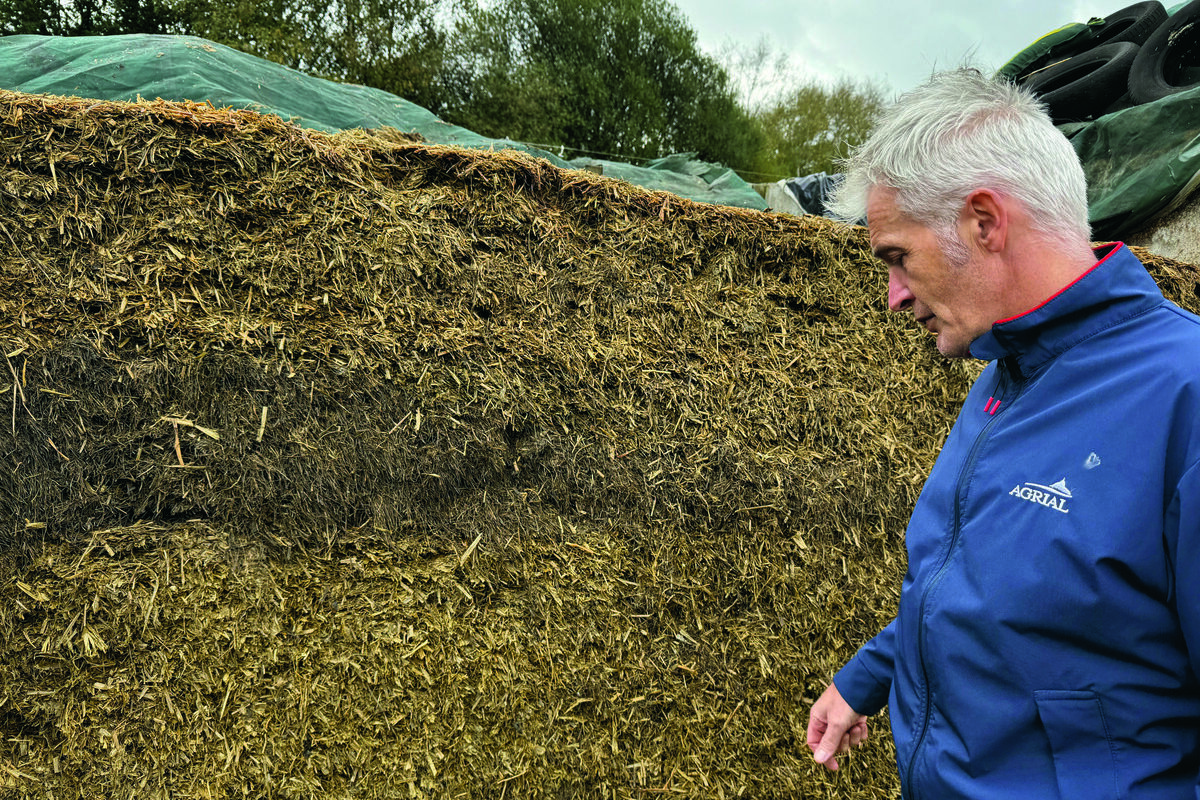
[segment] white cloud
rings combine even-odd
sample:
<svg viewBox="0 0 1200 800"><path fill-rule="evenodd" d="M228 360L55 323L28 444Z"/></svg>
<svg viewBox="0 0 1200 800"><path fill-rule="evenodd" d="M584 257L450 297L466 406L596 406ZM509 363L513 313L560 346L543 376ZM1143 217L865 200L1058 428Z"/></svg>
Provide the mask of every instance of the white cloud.
<svg viewBox="0 0 1200 800"><path fill-rule="evenodd" d="M912 87L936 70L951 68L968 60L981 68L994 69L1042 35L1066 23L1109 14L1124 6L1100 7L1074 0L1016 0L1005 3L949 3L927 0L769 0L673 0L697 32L701 47L712 53L731 40L749 47L765 36L776 51L787 51L795 67L804 75L826 79L872 80L898 92Z"/></svg>

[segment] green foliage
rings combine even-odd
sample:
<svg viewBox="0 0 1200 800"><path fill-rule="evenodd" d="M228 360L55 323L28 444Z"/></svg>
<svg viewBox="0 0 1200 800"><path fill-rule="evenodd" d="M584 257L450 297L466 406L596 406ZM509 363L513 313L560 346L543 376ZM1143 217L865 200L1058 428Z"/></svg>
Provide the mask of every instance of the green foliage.
<svg viewBox="0 0 1200 800"><path fill-rule="evenodd" d="M844 80L830 87L815 82L793 89L756 115L764 136L764 145L759 152L753 168L756 172L780 177L801 176L823 171L831 173L838 171L837 159L845 157L851 147L860 143L867 137L884 105L883 91L871 84L857 84Z"/></svg>
<svg viewBox="0 0 1200 800"><path fill-rule="evenodd" d="M325 5L317 0L174 0L183 20L186 33L208 39L294 68L303 69L311 67L314 53L322 48L319 30L316 26Z"/></svg>
<svg viewBox="0 0 1200 800"><path fill-rule="evenodd" d="M652 157L679 151L695 151L704 159L728 163L747 160L755 144L754 131L732 93L724 69L698 48L695 34L681 13L667 0L501 0L493 6L467 8L459 23L451 73L442 111L448 119L484 134L615 155L630 159Z"/></svg>
<svg viewBox="0 0 1200 800"><path fill-rule="evenodd" d="M66 33L68 29L63 8L54 0L0 0L0 35L22 34L59 35Z"/></svg>
<svg viewBox="0 0 1200 800"><path fill-rule="evenodd" d="M447 43L447 33L438 20L439 12L452 9L454 4L437 0L340 0L329 7L335 15L327 29L326 45L314 59L315 70L347 81L380 88L426 107L436 102Z"/></svg>
<svg viewBox="0 0 1200 800"><path fill-rule="evenodd" d="M0 35L27 34L52 35L94 35L128 33L164 33L175 32L180 20L167 0L31 0L0 0Z"/></svg>
<svg viewBox="0 0 1200 800"><path fill-rule="evenodd" d="M754 171L747 175L760 182L821 172L833 173L839 171L837 160L846 156L850 148L866 139L885 103L884 90L872 83L859 83L846 79L830 85L798 73L787 53L774 50L767 38L750 45L726 44L716 56L729 74L740 104L749 111L762 136L761 144L748 168Z"/></svg>

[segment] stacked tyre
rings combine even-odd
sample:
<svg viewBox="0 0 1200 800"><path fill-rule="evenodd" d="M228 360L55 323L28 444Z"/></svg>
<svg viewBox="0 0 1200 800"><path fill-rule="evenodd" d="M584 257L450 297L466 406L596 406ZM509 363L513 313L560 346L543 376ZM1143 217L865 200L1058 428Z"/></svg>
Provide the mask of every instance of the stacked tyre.
<svg viewBox="0 0 1200 800"><path fill-rule="evenodd" d="M1169 16L1161 2L1141 2L1126 7L1090 26L1087 34L1072 40L1063 48L1041 57L1015 77L1016 81L1038 94L1048 107L1055 123L1086 121L1124 108L1147 103L1200 86L1200 0L1195 0Z"/></svg>

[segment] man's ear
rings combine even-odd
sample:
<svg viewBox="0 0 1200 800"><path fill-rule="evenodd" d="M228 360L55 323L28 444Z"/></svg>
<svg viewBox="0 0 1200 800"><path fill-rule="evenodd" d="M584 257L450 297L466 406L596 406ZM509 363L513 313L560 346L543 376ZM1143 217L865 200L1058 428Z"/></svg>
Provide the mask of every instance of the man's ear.
<svg viewBox="0 0 1200 800"><path fill-rule="evenodd" d="M988 252L999 252L1004 249L1009 231L1009 211L1006 198L991 189L979 189L970 193L966 198L960 217L960 227L964 240L969 242Z"/></svg>

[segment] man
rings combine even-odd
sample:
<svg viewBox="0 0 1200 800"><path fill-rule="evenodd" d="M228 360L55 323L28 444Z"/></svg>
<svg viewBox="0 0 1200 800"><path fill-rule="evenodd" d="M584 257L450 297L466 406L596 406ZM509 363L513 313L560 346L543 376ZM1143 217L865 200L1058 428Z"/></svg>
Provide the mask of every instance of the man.
<svg viewBox="0 0 1200 800"><path fill-rule="evenodd" d="M905 535L909 562L896 618L841 669L811 710L807 740L818 762L837 770L837 756L866 739L866 717L888 704L904 798L1200 799L1200 320L1165 300L1146 270L1122 244L1090 250L1084 177L1074 151L1031 95L964 69L941 75L905 96L851 160L833 206L846 219L867 219L872 250L888 269L888 308L913 313L947 357L976 357L990 362L972 389L919 498Z"/></svg>

